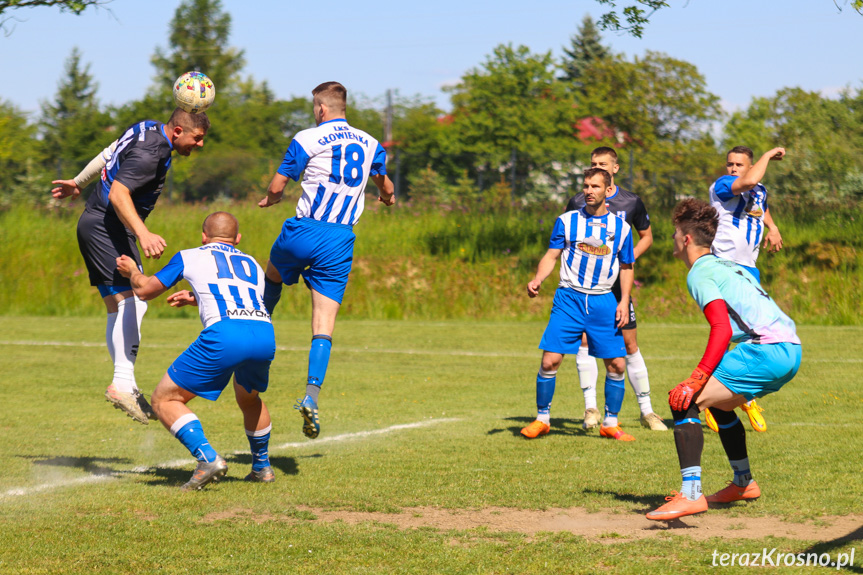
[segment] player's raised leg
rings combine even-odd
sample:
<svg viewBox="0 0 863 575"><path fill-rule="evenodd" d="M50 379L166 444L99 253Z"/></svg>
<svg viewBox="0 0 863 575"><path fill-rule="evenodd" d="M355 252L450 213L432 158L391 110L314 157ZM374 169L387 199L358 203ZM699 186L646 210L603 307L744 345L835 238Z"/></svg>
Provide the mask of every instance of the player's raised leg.
<svg viewBox="0 0 863 575"><path fill-rule="evenodd" d="M531 439L548 434L550 430L550 408L554 395L556 383L556 374L563 360L564 355L557 353L544 351L541 364L536 380L536 392L537 418L519 432L525 437Z"/></svg>
<svg viewBox="0 0 863 575"><path fill-rule="evenodd" d="M149 419L156 419L155 415L138 388L135 380L134 369L140 342L140 326L148 304L134 296L131 290L123 288L122 292L110 286L98 286L107 310L106 341L114 368L112 381L105 391L106 400L135 420L146 425Z"/></svg>
<svg viewBox="0 0 863 575"><path fill-rule="evenodd" d="M256 390L249 391L237 383L235 378L234 387L236 401L243 414L245 432L248 439L252 456L252 471L245 477L245 481L270 483L275 481L275 475L269 460L268 446L272 427L269 411Z"/></svg>
<svg viewBox="0 0 863 575"><path fill-rule="evenodd" d="M341 304L312 288L312 339L309 356L307 383L305 397L297 402L295 409L299 410L304 420L303 433L310 438L316 438L320 432L320 424L318 410L318 397L326 375L332 346L332 335L334 331L335 321Z"/></svg>

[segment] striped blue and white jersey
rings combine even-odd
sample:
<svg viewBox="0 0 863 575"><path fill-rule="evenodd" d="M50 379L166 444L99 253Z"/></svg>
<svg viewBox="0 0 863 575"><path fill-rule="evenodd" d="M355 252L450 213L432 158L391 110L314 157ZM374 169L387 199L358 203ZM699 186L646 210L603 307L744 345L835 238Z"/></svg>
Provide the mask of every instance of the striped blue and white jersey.
<svg viewBox="0 0 863 575"><path fill-rule="evenodd" d="M263 302L264 284L264 272L255 259L226 243L210 243L200 247L181 251L174 255L168 264L154 275L165 286L169 288L184 278L190 284L198 303L200 319L205 329L218 321L238 319L271 322Z"/></svg>
<svg viewBox="0 0 863 575"><path fill-rule="evenodd" d="M143 221L153 209L162 191L171 162L172 144L165 131L164 124L151 120L145 120L130 126L118 140L115 150L107 149L102 153L107 162L101 173L101 179L95 192L88 199L87 208L92 211L105 212L113 217L117 217L109 200L110 189L115 180L128 188L137 213Z"/></svg>
<svg viewBox="0 0 863 575"><path fill-rule="evenodd" d="M278 170L279 174L297 181L305 170L302 183L303 193L297 205L296 214L299 218L310 218L325 222L353 225L357 223L364 208L364 191L370 175L386 175L386 152L378 141L366 133L350 126L345 119L335 119L298 133L293 139Z"/></svg>
<svg viewBox="0 0 863 575"><path fill-rule="evenodd" d="M559 287L571 288L583 293L594 294L609 293L619 274L620 264L631 264L635 261L633 247L631 228L622 218L610 212L602 216L592 216L583 208L579 210L567 212L556 218L548 249L562 249L561 258Z"/></svg>
<svg viewBox="0 0 863 575"><path fill-rule="evenodd" d="M719 223L712 247L713 254L747 267L755 267L764 230L763 216L768 207L767 202L767 190L760 182L752 189L736 195L731 191L731 186L738 176L725 175L719 178L710 188L710 203L719 213Z"/></svg>

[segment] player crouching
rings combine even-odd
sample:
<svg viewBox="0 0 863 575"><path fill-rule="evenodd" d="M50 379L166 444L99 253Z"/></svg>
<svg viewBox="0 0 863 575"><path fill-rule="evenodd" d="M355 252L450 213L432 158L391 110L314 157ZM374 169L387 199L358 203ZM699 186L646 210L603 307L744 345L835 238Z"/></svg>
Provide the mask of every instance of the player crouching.
<svg viewBox="0 0 863 575"><path fill-rule="evenodd" d="M801 360L801 346L793 321L783 313L750 273L733 262L719 258L710 252L718 223L717 211L702 200L686 199L674 211L674 255L688 266L687 288L702 310L711 327L707 348L700 362L690 377L670 391L669 402L675 423L674 434L683 482L680 492L673 492L666 504L647 514L647 519L665 521L706 511L709 503L727 503L758 498L762 493L751 475L743 425L732 410L747 401L777 391L797 374ZM721 441L733 471L733 481L725 488L708 497L701 493L701 456L704 442L699 412L708 408L716 421ZM730 341L739 345L726 353Z"/></svg>
<svg viewBox="0 0 863 575"><path fill-rule="evenodd" d="M244 424L252 455L252 470L246 481L272 482L275 478L268 456L268 444L272 426L269 412L258 395L268 388L269 367L275 352L274 330L263 304L264 272L256 261L236 248L241 238L236 218L227 212L216 212L207 217L203 225L203 246L178 252L164 268L150 278L140 272L135 261L125 255L117 259L118 270L130 280L136 296L143 300L154 299L182 279L187 279L194 293L179 291L167 297L171 306L197 305L204 328L197 340L173 362L152 395L152 406L162 424L182 443L197 460L197 467L191 479L181 487L185 490L199 489L227 474L227 464L208 442L199 419L185 404L197 396L215 401L233 377L236 400L243 414Z"/></svg>

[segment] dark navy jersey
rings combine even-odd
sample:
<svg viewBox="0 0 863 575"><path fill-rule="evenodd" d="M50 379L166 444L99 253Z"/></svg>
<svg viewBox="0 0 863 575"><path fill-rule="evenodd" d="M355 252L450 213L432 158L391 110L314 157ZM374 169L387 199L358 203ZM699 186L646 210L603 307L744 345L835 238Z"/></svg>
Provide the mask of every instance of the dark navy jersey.
<svg viewBox="0 0 863 575"><path fill-rule="evenodd" d="M646 209L642 201L639 196L616 185L616 193L606 199L606 205L609 212L617 215L625 220L634 230L643 231L650 227L649 217ZM567 204L566 208L566 212L579 210L586 205L583 192L571 198Z"/></svg>
<svg viewBox="0 0 863 575"><path fill-rule="evenodd" d="M162 191L171 162L172 145L165 131L164 124L151 120L146 120L130 126L117 141L117 145L101 174L101 179L96 190L88 199L87 208L92 211L101 211L116 217L113 207L109 201L109 193L114 180L129 188L137 214L144 220L149 215Z"/></svg>

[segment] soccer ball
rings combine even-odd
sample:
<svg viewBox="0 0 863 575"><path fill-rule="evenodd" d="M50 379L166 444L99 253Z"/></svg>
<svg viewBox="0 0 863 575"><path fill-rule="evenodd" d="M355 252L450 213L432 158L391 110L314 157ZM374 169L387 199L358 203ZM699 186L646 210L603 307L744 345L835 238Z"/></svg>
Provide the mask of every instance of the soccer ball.
<svg viewBox="0 0 863 575"><path fill-rule="evenodd" d="M215 88L213 82L204 73L192 71L183 74L175 81L173 89L173 95L176 106L190 113L199 113L204 111L213 103L215 96Z"/></svg>

